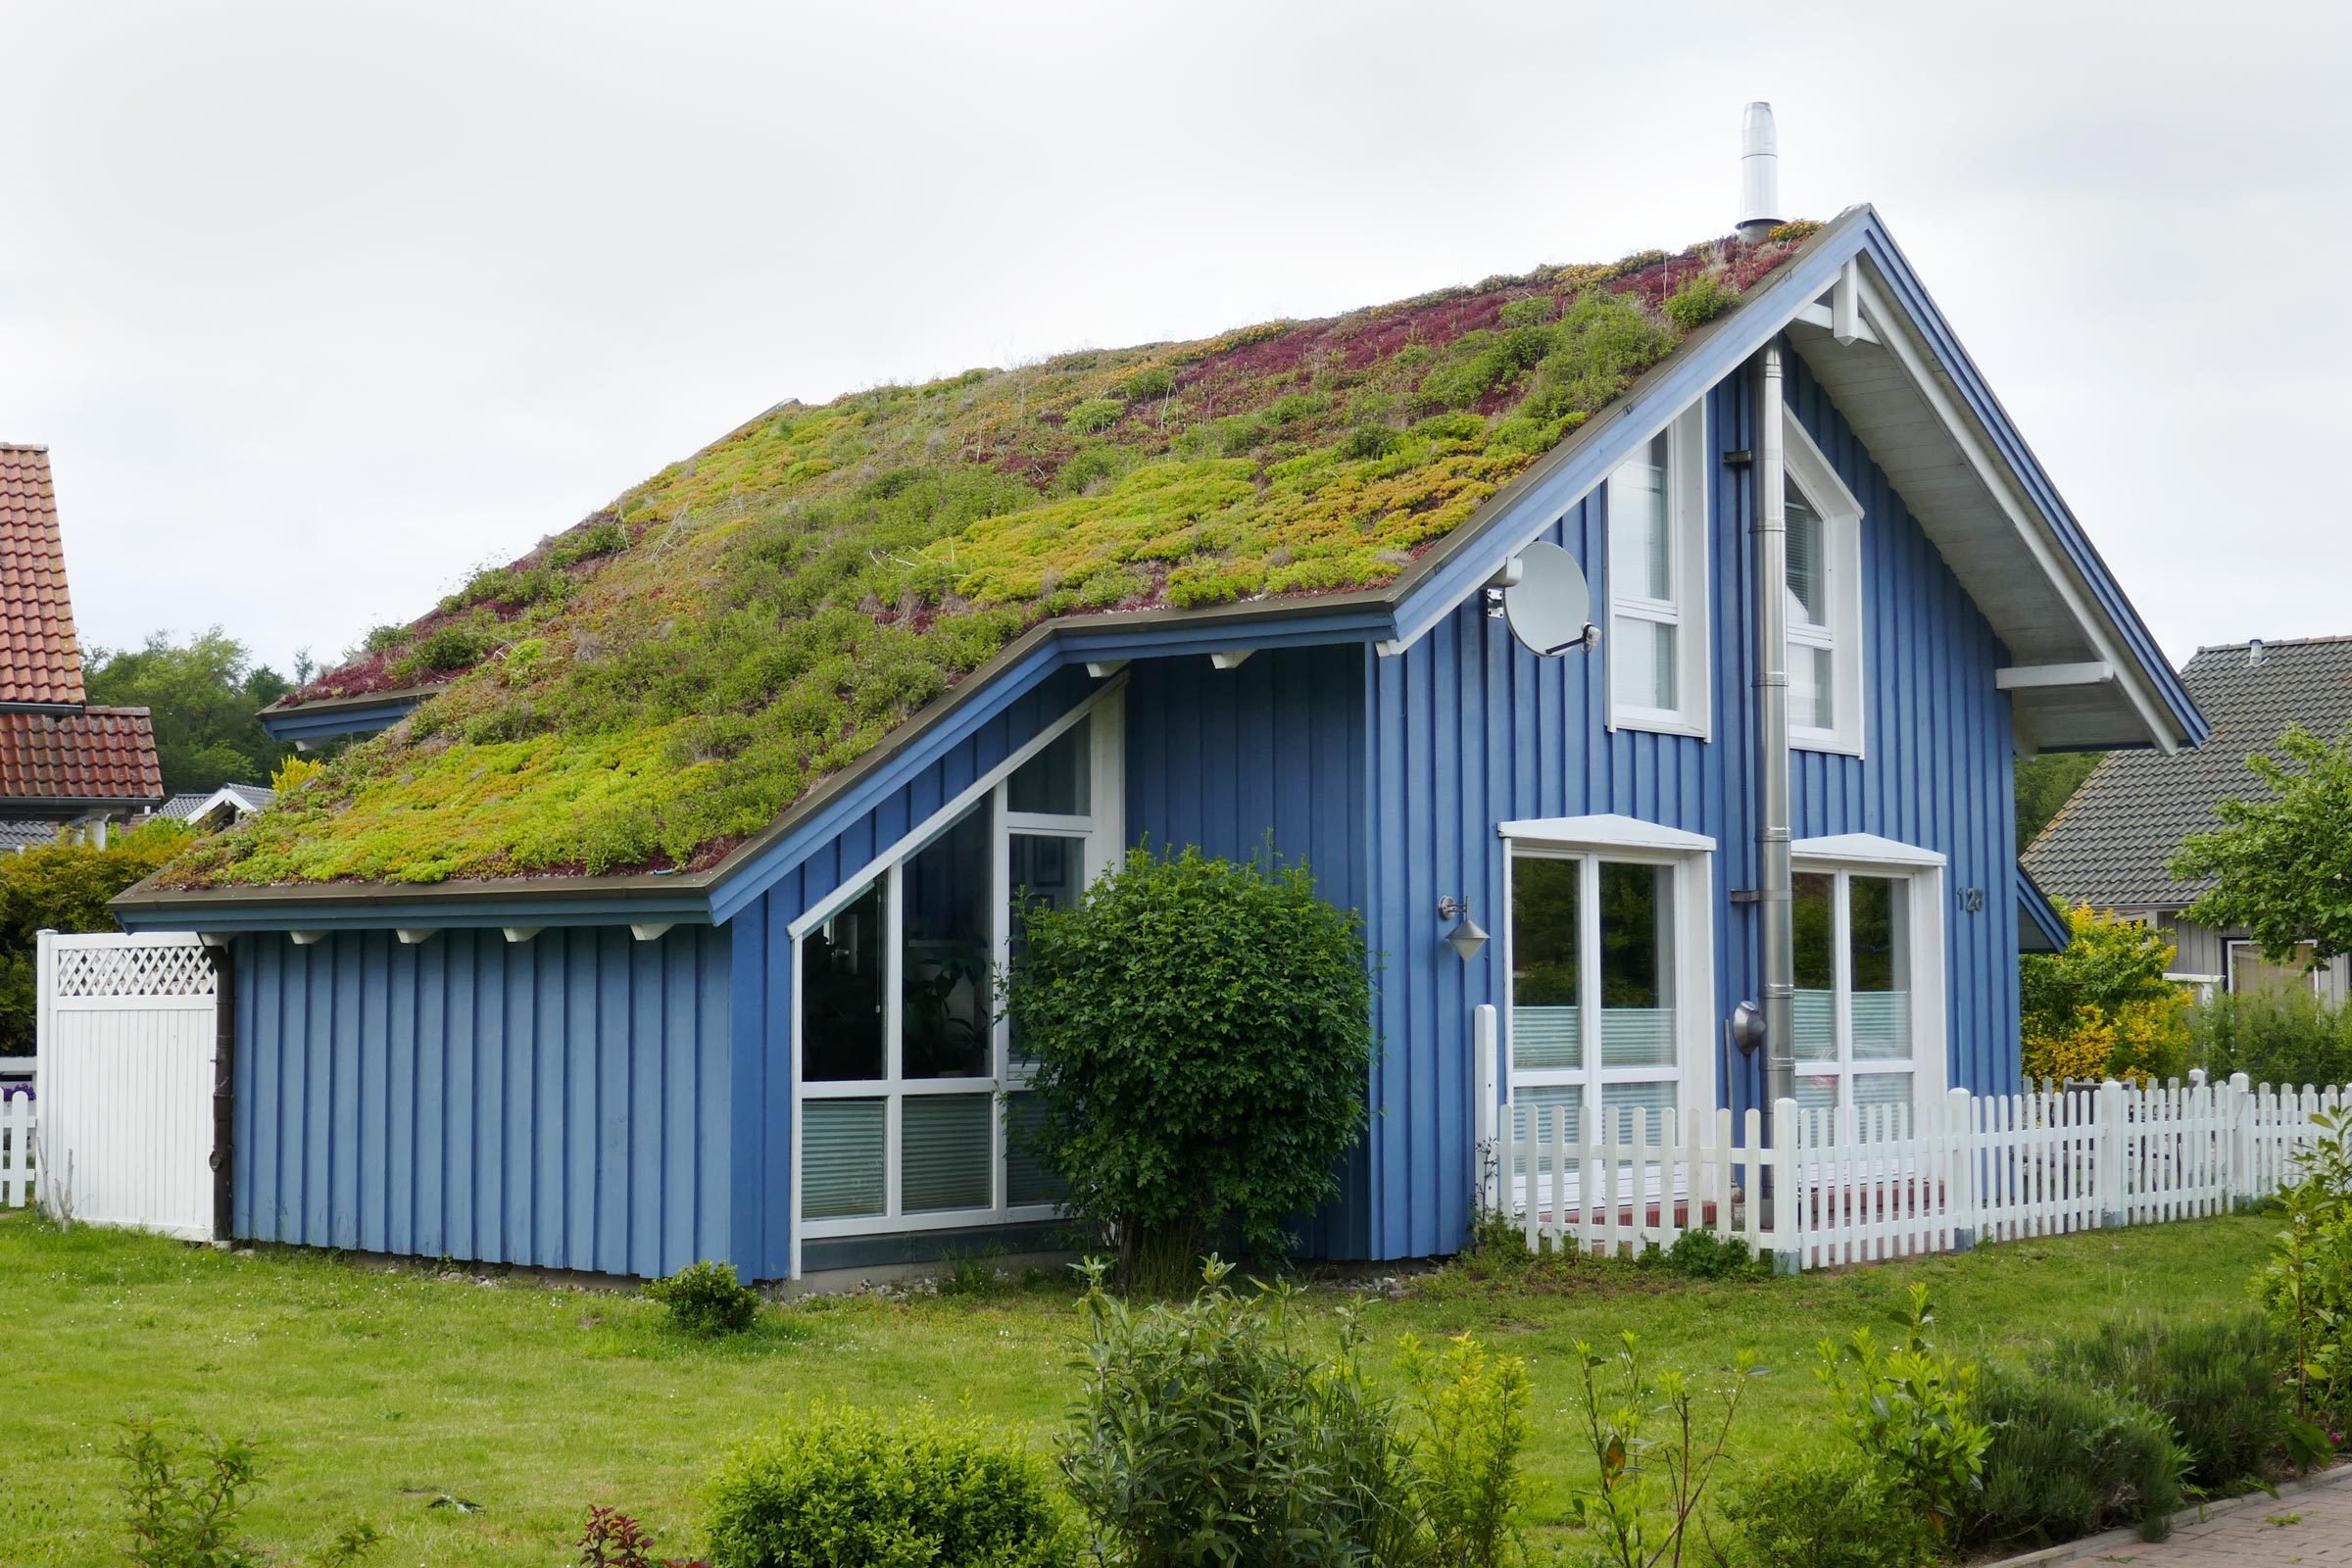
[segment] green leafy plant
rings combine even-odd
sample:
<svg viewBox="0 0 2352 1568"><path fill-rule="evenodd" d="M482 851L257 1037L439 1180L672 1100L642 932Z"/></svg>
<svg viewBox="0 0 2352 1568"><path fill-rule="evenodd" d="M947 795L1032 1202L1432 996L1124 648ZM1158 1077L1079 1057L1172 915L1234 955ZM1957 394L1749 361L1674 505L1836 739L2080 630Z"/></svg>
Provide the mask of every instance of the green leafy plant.
<svg viewBox="0 0 2352 1568"><path fill-rule="evenodd" d="M1105 1290L1106 1265L1089 1263L1082 1390L1060 1458L1068 1490L1113 1559L1132 1568L1189 1568L1250 1564L1271 1568L1361 1562L1409 1562L1417 1536L1409 1456L1391 1402L1372 1392L1361 1371L1361 1321L1346 1318L1339 1353L1327 1362L1304 1349L1290 1332L1295 1289L1278 1283L1246 1298L1229 1287L1230 1266L1213 1258L1203 1267L1201 1288L1187 1304L1135 1310Z"/></svg>
<svg viewBox="0 0 2352 1568"><path fill-rule="evenodd" d="M2222 1316L2183 1321L2146 1316L2106 1323L2090 1334L2063 1341L2037 1360L2037 1370L2068 1386L2101 1388L2133 1398L2171 1421L2191 1462L2186 1479L2195 1488L2210 1494L2272 1482L2288 1467L2293 1450L2294 1408L2284 1378L2287 1359L2272 1325L2262 1312L2250 1308Z"/></svg>
<svg viewBox="0 0 2352 1568"><path fill-rule="evenodd" d="M709 1487L708 1528L711 1568L1061 1568L1075 1562L1075 1538L1047 1472L1027 1454L997 1440L984 1422L923 1413L897 1420L851 1407L820 1406L742 1444L721 1463Z"/></svg>
<svg viewBox="0 0 2352 1568"><path fill-rule="evenodd" d="M2218 930L2244 929L2275 964L2287 961L2306 941L2312 944L2314 961L2323 963L2352 950L2352 903L2340 891L2352 881L2352 734L2329 743L2297 724L2278 736L2274 754L2248 755L2245 764L2269 795L2267 800L2225 800L2214 808L2221 827L2185 838L2168 868L2176 880L2212 883L2183 912L2182 919Z"/></svg>
<svg viewBox="0 0 2352 1568"><path fill-rule="evenodd" d="M1654 1372L1642 1360L1638 1337L1628 1331L1613 1353L1605 1356L1585 1340L1575 1342L1576 1396L1597 1473L1594 1491L1570 1499L1569 1518L1597 1537L1596 1559L1615 1568L1651 1568L1660 1562L1678 1568L1696 1544L1692 1536L1710 1486L1728 1453L1729 1437L1746 1389L1759 1370L1753 1352L1740 1350L1720 1393L1720 1420L1702 1409L1707 1392L1681 1370Z"/></svg>
<svg viewBox="0 0 2352 1568"><path fill-rule="evenodd" d="M1125 405L1114 398L1096 398L1082 401L1069 410L1064 420L1064 428L1079 433L1093 433L1105 430L1118 421L1125 412Z"/></svg>
<svg viewBox="0 0 2352 1568"><path fill-rule="evenodd" d="M1755 1252L1745 1241L1699 1228L1684 1232L1669 1249L1650 1249L1637 1255L1639 1265L1693 1279L1708 1280L1771 1277L1771 1260Z"/></svg>
<svg viewBox="0 0 2352 1568"><path fill-rule="evenodd" d="M1262 858L1238 863L1188 851L1165 858L1135 850L1118 875L1100 881L1071 908L1037 907L1026 913L1023 944L1002 985L1001 1001L1033 1059L1030 1147L1066 1179L1074 1211L1117 1236L1125 1279L1143 1289L1171 1290L1190 1274L1207 1240L1231 1230L1258 1254L1278 1253L1290 1243L1289 1223L1335 1193L1337 1159L1362 1136L1371 1050L1370 986L1359 917L1322 902L1305 867L1281 863L1269 850Z"/></svg>
<svg viewBox="0 0 2352 1568"><path fill-rule="evenodd" d="M2024 1070L2029 1080L2173 1077L2186 1070L2190 1048L2184 988L2166 978L2177 950L2158 928L2081 905L2059 910L2073 934L2067 950L2053 955L2027 955L2020 961Z"/></svg>
<svg viewBox="0 0 2352 1568"><path fill-rule="evenodd" d="M689 1335L705 1338L744 1332L755 1324L762 1300L758 1292L740 1283L731 1264L705 1260L697 1262L671 1276L646 1284L645 1295L666 1307L672 1326Z"/></svg>
<svg viewBox="0 0 2352 1568"><path fill-rule="evenodd" d="M1661 314L1686 330L1696 328L1738 304L1740 293L1718 272L1708 270L1699 272L1661 302Z"/></svg>
<svg viewBox="0 0 2352 1568"><path fill-rule="evenodd" d="M948 1266L935 1283L941 1297L976 1299L985 1297L998 1288L1002 1281L998 1260L1003 1250L1000 1247L976 1252L957 1249L950 1249L941 1259Z"/></svg>
<svg viewBox="0 0 2352 1568"><path fill-rule="evenodd" d="M126 1471L121 1487L127 1543L122 1555L141 1568L262 1568L280 1559L239 1536L240 1519L260 1481L259 1448L250 1438L198 1436L176 1446L152 1420L134 1418L124 1422L117 1452ZM305 1560L315 1568L351 1568L366 1557L381 1538L372 1526L360 1522L347 1527Z"/></svg>
<svg viewBox="0 0 2352 1568"><path fill-rule="evenodd" d="M1926 1284L1910 1286L1904 1342L1898 1350L1884 1350L1868 1326L1857 1328L1843 1345L1825 1339L1819 1348L1816 1374L1832 1396L1834 1425L1894 1492L1910 1500L1940 1540L1954 1543L1982 1489L1990 1431L1976 1409L1980 1369L1935 1349L1926 1335L1934 1320Z"/></svg>
<svg viewBox="0 0 2352 1568"><path fill-rule="evenodd" d="M2285 1086L2336 1084L2352 1081L2352 1007L2333 1006L2306 988L2292 987L2217 994L2186 1013L2193 1059L2216 1081L2243 1071L2253 1083Z"/></svg>
<svg viewBox="0 0 2352 1568"><path fill-rule="evenodd" d="M616 1508L590 1505L588 1520L580 1541L579 1568L710 1568L703 1559L657 1558L653 1554L656 1538L633 1517Z"/></svg>
<svg viewBox="0 0 2352 1568"><path fill-rule="evenodd" d="M1851 1452L1760 1472L1730 1495L1722 1507L1722 1535L1710 1533L1708 1558L1718 1568L1926 1568L1941 1558L1939 1539L1908 1498L1893 1492L1878 1472Z"/></svg>
<svg viewBox="0 0 2352 1568"><path fill-rule="evenodd" d="M2151 1542L2169 1535L2172 1516L2193 1494L2186 1478L2193 1458L2178 1439L2169 1419L2129 1395L2055 1377L2017 1377L1995 1371L1984 1378L1979 1404L1992 1432L1967 1536L1982 1544L2067 1541L2128 1522Z"/></svg>
<svg viewBox="0 0 2352 1568"><path fill-rule="evenodd" d="M35 1050L35 1013L37 1004L36 941L40 928L71 932L112 932L119 928L107 903L118 894L156 871L196 838L185 824L160 816L128 832L114 835L104 850L78 840L35 846L20 854L0 856L0 1054L30 1054Z"/></svg>
<svg viewBox="0 0 2352 1568"><path fill-rule="evenodd" d="M2339 1428L2352 1387L2352 1115L2323 1111L2312 1116L2319 1136L2298 1150L2298 1176L2280 1195L2281 1225L2254 1287L2288 1352L2296 1417L2302 1421Z"/></svg>
<svg viewBox="0 0 2352 1568"><path fill-rule="evenodd" d="M1523 1559L1524 1544L1517 1524L1529 1492L1520 1466L1529 1437L1530 1383L1523 1359L1494 1353L1467 1333L1452 1337L1443 1350L1431 1351L1410 1335L1401 1342L1399 1362L1415 1390L1415 1399L1407 1420L1423 1558L1446 1568L1500 1568Z"/></svg>

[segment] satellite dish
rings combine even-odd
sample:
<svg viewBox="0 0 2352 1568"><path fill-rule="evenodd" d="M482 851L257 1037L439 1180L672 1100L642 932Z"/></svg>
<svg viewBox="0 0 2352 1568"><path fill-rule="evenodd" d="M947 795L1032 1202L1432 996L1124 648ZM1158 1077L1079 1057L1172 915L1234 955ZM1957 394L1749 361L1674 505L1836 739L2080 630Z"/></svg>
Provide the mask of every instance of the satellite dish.
<svg viewBox="0 0 2352 1568"><path fill-rule="evenodd" d="M1559 545L1540 541L1529 544L1506 565L1498 591L1504 614L1516 639L1539 657L1554 657L1578 647L1590 649L1598 643L1599 629L1589 620L1591 605L1588 583L1576 559Z"/></svg>

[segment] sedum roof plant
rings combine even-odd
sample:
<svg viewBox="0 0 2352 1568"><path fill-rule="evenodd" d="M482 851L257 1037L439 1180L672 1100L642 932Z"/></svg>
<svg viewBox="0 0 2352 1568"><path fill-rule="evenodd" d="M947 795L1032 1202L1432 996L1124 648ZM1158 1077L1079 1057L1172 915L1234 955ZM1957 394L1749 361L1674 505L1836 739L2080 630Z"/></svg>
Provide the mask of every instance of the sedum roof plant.
<svg viewBox="0 0 2352 1568"><path fill-rule="evenodd" d="M1102 351L771 410L510 565L483 572L415 624L374 633L365 654L293 701L437 684L433 699L247 823L195 847L157 880L180 886L596 873L709 867L1041 620L1065 613L1199 607L1380 587L1794 250L1812 224L1793 224L1756 247L1730 242L1497 279L1322 320L1272 322L1202 341Z"/></svg>

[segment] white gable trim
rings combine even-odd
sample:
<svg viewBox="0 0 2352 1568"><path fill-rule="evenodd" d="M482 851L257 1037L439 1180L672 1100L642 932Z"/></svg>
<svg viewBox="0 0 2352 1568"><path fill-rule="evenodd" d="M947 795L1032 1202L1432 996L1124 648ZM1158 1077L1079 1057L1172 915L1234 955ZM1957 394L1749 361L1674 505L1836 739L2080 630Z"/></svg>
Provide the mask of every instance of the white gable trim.
<svg viewBox="0 0 2352 1568"><path fill-rule="evenodd" d="M1711 837L1613 813L1564 817L1514 820L1498 823L1498 836L1509 841L1573 848L1640 850L1677 854L1713 853L1718 842Z"/></svg>
<svg viewBox="0 0 2352 1568"><path fill-rule="evenodd" d="M1871 834L1854 833L1794 840L1789 848L1793 858L1860 865L1897 865L1917 867L1942 867L1948 863L1944 853Z"/></svg>

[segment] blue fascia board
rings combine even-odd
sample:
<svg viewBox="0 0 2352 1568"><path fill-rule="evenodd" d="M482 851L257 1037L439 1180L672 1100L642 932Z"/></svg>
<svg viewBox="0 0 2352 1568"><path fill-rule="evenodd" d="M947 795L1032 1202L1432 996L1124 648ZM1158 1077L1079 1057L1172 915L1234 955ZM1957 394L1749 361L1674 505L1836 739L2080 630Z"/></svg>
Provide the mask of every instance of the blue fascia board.
<svg viewBox="0 0 2352 1568"><path fill-rule="evenodd" d="M263 728L274 740L282 742L328 739L349 735L372 734L391 726L424 701L422 695L412 695L362 706L340 706L315 711L302 708L256 715Z"/></svg>
<svg viewBox="0 0 2352 1568"><path fill-rule="evenodd" d="M221 902L159 902L110 906L125 931L272 932L292 930L380 930L394 927L491 928L509 925L553 926L609 926L620 924L710 924L709 900L697 890L670 897L522 896L495 898L469 897L413 901L346 897L327 902L305 903L297 899Z"/></svg>
<svg viewBox="0 0 2352 1568"><path fill-rule="evenodd" d="M2048 945L2046 952L2064 952L2072 943L2073 935L2070 927L2061 917L2051 899L2037 885L2023 864L2015 867L2017 900L2021 915L2030 922Z"/></svg>
<svg viewBox="0 0 2352 1568"><path fill-rule="evenodd" d="M1969 356L1876 213L1867 208L1859 235L1869 257L1896 300L1922 333L1941 368L1991 438L1999 454L2026 490L2053 537L2077 568L2191 747L2202 744L2210 728L2118 582Z"/></svg>

